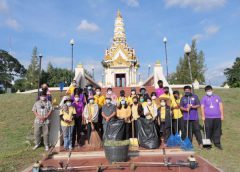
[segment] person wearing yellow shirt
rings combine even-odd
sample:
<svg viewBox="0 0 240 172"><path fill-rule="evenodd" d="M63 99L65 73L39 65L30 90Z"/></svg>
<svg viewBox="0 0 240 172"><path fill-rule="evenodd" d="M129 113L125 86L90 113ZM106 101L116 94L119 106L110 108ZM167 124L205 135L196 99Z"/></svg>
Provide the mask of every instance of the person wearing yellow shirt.
<svg viewBox="0 0 240 172"><path fill-rule="evenodd" d="M133 97L137 96L136 92L136 88L131 88L131 92L130 96L128 96L127 100L129 105L132 105L133 103Z"/></svg>
<svg viewBox="0 0 240 172"><path fill-rule="evenodd" d="M129 105L127 104L126 100L121 100L121 101L117 108L117 118L122 119L125 121L125 139L129 139L130 133L129 135L130 131L130 127L131 119L130 121L131 113L131 109Z"/></svg>
<svg viewBox="0 0 240 172"><path fill-rule="evenodd" d="M76 80L73 80L72 84L70 85L68 91L67 89L66 95L70 96L74 95L74 91L77 86Z"/></svg>
<svg viewBox="0 0 240 172"><path fill-rule="evenodd" d="M159 110L160 122L160 138L163 138L164 140L164 144L166 147L166 144L167 140L171 133L171 113L170 100L165 98L160 98L160 106Z"/></svg>
<svg viewBox="0 0 240 172"><path fill-rule="evenodd" d="M152 101L155 105L156 103L157 108L161 107L160 106L160 102L159 99L156 95L156 92L152 92L151 95Z"/></svg>
<svg viewBox="0 0 240 172"><path fill-rule="evenodd" d="M74 120L74 116L76 115L76 111L74 107L72 105L72 99L71 101L70 97L66 97L64 101L64 105L63 105L61 110L60 111L61 127L63 132L64 144L64 149L67 150L72 150L72 135L75 123Z"/></svg>
<svg viewBox="0 0 240 172"><path fill-rule="evenodd" d="M127 98L125 96L125 92L126 91L122 90L120 91L120 95L117 100L117 105L120 105L122 100L125 100L128 104Z"/></svg>
<svg viewBox="0 0 240 172"><path fill-rule="evenodd" d="M142 107L144 107L148 104L147 103L144 99L144 96L143 95L139 95L139 102L141 103Z"/></svg>
<svg viewBox="0 0 240 172"><path fill-rule="evenodd" d="M153 103L151 98L149 97L145 100L147 100L147 104L143 107L144 109L144 114L146 119L155 120L158 114L158 110L156 104Z"/></svg>
<svg viewBox="0 0 240 172"><path fill-rule="evenodd" d="M165 86L164 89L164 94L160 95L160 97L158 98L168 100L169 98L170 107L171 105L171 104L174 100L174 98L172 94L170 94L169 89L169 87Z"/></svg>
<svg viewBox="0 0 240 172"><path fill-rule="evenodd" d="M177 90L173 92L174 100L172 103L171 107L173 114L173 133L175 134L177 131L179 134L179 131L183 132L184 128L184 124L183 115L180 108L180 103L181 97L179 91L178 92Z"/></svg>

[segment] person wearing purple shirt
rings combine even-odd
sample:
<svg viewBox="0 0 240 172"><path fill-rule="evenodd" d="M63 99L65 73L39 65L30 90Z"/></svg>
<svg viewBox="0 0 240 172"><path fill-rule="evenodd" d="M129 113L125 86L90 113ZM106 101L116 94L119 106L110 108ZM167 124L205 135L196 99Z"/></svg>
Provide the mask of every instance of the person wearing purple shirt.
<svg viewBox="0 0 240 172"><path fill-rule="evenodd" d="M220 141L222 130L221 126L222 124L222 120L224 119L223 112L223 106L221 98L217 95L212 93L214 92L213 91L212 86L209 85L205 87L205 89L206 95L202 98L201 103L202 120L204 121L206 129L206 135L207 139L211 139L215 146L221 150L222 150L222 147Z"/></svg>
<svg viewBox="0 0 240 172"><path fill-rule="evenodd" d="M158 80L158 84L159 88L156 89L156 96L159 98L163 93L164 95L163 82L162 80Z"/></svg>
<svg viewBox="0 0 240 172"><path fill-rule="evenodd" d="M192 93L191 91L192 91L190 86L186 86L185 85L184 90L185 95L181 98L180 103L180 109L181 109L183 113L184 123L184 130L182 134L182 137L183 141L186 137L187 133L187 120L189 120L189 124L188 128L189 128L188 132L188 136L192 143L192 139L193 135L194 134L199 145L199 148L202 148L202 136L200 130L199 120L198 115L198 109L200 106L200 102L198 96Z"/></svg>

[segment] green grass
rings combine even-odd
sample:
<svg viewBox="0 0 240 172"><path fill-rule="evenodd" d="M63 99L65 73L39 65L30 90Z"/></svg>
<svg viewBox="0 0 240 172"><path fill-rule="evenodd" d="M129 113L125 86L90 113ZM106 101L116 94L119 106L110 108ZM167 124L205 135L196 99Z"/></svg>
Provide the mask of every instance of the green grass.
<svg viewBox="0 0 240 172"><path fill-rule="evenodd" d="M34 116L31 110L37 94L6 94L4 95L0 95L0 144L1 142L0 151L0 171L19 171L27 167L34 162L41 159L44 152L43 148L37 149L36 151L32 151L33 141L33 124ZM240 129L239 125L240 117L239 105L240 99L240 89L229 89L227 90L216 90L216 93L222 97L225 109L225 119L223 123L223 130L222 143L224 150L222 151L215 148L209 150L197 151L197 153L207 159L218 167L227 172L235 172L239 171L239 161ZM205 93L201 90L197 91L197 93L200 97ZM53 93L59 102L59 93Z"/></svg>

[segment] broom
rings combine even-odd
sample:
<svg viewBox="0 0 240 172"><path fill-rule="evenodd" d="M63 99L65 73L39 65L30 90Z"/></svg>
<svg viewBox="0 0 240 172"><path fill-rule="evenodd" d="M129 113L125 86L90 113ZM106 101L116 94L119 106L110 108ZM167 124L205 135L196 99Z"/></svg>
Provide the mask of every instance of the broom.
<svg viewBox="0 0 240 172"><path fill-rule="evenodd" d="M176 144L177 146L181 145L182 141L180 134L178 133L179 129L178 130L179 122L179 118L178 118L177 119L177 128L176 126L177 129L174 137L175 137ZM180 109L178 111L178 116L179 117L179 113ZM176 100L175 101L177 104ZM182 131L181 130L181 132L182 132Z"/></svg>
<svg viewBox="0 0 240 172"><path fill-rule="evenodd" d="M192 150L193 148L193 146L188 136L189 123L190 111L189 109L188 111L187 126L187 135L183 142L182 141L181 147L183 150L188 151ZM189 101L189 96L188 98L188 103Z"/></svg>
<svg viewBox="0 0 240 172"><path fill-rule="evenodd" d="M177 144L175 138L174 134L173 136L172 125L172 116L170 113L170 118L171 122L170 120L171 124L171 134L168 139L167 142L167 146L170 147L175 147Z"/></svg>

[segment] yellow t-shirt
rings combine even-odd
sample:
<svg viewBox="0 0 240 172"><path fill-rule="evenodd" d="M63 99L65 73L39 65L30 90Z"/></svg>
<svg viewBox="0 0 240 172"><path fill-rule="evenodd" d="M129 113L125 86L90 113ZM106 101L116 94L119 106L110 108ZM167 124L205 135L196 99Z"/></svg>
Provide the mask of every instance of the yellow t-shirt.
<svg viewBox="0 0 240 172"><path fill-rule="evenodd" d="M123 107L120 109L117 108L117 117L120 119L124 119L126 123L130 123L131 111L131 109L129 105L126 109Z"/></svg>
<svg viewBox="0 0 240 172"><path fill-rule="evenodd" d="M166 108L164 107L160 107L160 116L161 120L165 120L166 114Z"/></svg>
<svg viewBox="0 0 240 172"><path fill-rule="evenodd" d="M182 117L183 116L181 111L180 108L177 108L178 109L173 109L173 119L177 119ZM172 101L171 108L176 108L177 106L177 104L180 104L181 97L177 100L173 99L175 100Z"/></svg>
<svg viewBox="0 0 240 172"><path fill-rule="evenodd" d="M131 109L132 115L133 120L136 120L140 117L138 113L138 103L137 105L133 104Z"/></svg>
<svg viewBox="0 0 240 172"><path fill-rule="evenodd" d="M133 103L133 97L137 96L138 95L134 95L132 96L128 96L127 99L129 105L132 105Z"/></svg>
<svg viewBox="0 0 240 172"><path fill-rule="evenodd" d="M95 103L98 104L99 108L101 108L105 103L105 96L101 95L100 96L96 95L95 94L94 99Z"/></svg>
<svg viewBox="0 0 240 172"><path fill-rule="evenodd" d="M64 121L61 120L61 125L64 126L74 126L75 123L74 122L73 116L76 114L76 111L74 107L70 106L68 109L68 112L64 111L66 110L61 109L60 111L60 115L63 115L63 119L66 120L72 120L72 122L68 123Z"/></svg>
<svg viewBox="0 0 240 172"><path fill-rule="evenodd" d="M71 85L67 91L66 94L69 95L73 95L74 93L74 91L76 87L72 85Z"/></svg>

